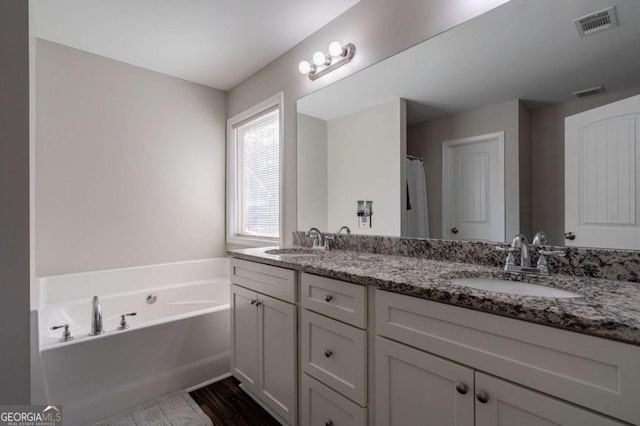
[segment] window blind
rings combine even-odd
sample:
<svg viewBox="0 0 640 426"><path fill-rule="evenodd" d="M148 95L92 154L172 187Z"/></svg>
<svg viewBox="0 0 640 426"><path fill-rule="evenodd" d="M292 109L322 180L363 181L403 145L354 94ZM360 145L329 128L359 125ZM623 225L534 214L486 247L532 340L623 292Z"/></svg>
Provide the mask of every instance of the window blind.
<svg viewBox="0 0 640 426"><path fill-rule="evenodd" d="M280 182L279 145L279 110L275 109L263 113L236 127L237 155L237 192L238 196L237 221L237 233L241 235L279 239Z"/></svg>

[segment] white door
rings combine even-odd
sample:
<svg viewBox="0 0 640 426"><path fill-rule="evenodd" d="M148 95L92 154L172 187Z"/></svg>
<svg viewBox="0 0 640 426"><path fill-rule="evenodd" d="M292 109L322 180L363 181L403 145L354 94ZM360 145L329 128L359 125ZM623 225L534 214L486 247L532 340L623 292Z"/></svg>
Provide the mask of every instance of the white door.
<svg viewBox="0 0 640 426"><path fill-rule="evenodd" d="M297 347L296 330L296 306L270 297L259 294L258 299L259 325L258 342L260 354L260 362L258 386L258 395L275 413L292 425L296 423L297 386L296 373L297 369L296 358Z"/></svg>
<svg viewBox="0 0 640 426"><path fill-rule="evenodd" d="M443 227L442 234L444 239L469 240L505 241L504 131L496 133L443 142Z"/></svg>
<svg viewBox="0 0 640 426"><path fill-rule="evenodd" d="M632 97L565 118L565 243L570 246L607 247L630 249L640 249L640 95Z"/></svg>
<svg viewBox="0 0 640 426"><path fill-rule="evenodd" d="M375 362L376 392L376 425L381 426L393 425L398 426L438 425L457 426L474 426L474 377L472 369L460 365L395 342L376 336Z"/></svg>
<svg viewBox="0 0 640 426"><path fill-rule="evenodd" d="M232 374L250 390L256 394L258 387L258 324L257 293L232 284L231 289L231 329L232 335L231 344L231 366Z"/></svg>
<svg viewBox="0 0 640 426"><path fill-rule="evenodd" d="M476 371L475 378L477 396L476 401L476 426L583 426L611 426L623 424L565 402L492 377Z"/></svg>

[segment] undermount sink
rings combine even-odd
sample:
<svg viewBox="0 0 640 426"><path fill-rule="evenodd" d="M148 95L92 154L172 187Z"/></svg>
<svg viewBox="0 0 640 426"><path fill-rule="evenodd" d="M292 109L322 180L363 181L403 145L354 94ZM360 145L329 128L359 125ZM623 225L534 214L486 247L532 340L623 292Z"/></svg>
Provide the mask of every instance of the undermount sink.
<svg viewBox="0 0 640 426"><path fill-rule="evenodd" d="M314 256L319 254L320 250L316 249L304 248L283 248L281 249L272 249L264 251L266 254L282 256L294 256L298 257L303 256Z"/></svg>
<svg viewBox="0 0 640 426"><path fill-rule="evenodd" d="M574 298L583 297L582 295L572 292L551 287L516 281L505 280L489 278L464 278L460 279L450 279L451 283L462 286L493 292L527 296L532 296L552 298Z"/></svg>

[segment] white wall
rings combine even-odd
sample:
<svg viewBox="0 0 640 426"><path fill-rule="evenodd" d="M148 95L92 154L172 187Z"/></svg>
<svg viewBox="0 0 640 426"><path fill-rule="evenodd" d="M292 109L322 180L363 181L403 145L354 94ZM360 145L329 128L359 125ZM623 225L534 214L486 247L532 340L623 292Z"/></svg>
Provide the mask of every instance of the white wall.
<svg viewBox="0 0 640 426"><path fill-rule="evenodd" d="M291 243L291 232L296 230L296 192L296 100L333 82L442 32L508 1L506 0L404 0L400 2L391 0L363 0L249 78L229 91L227 97L227 116L233 116L280 91L284 91L284 198L285 202L284 225L285 243ZM351 63L313 82L298 72L297 65L303 59L309 60L315 50L326 50L329 43L336 39L344 43L353 42L357 48L357 54Z"/></svg>
<svg viewBox="0 0 640 426"><path fill-rule="evenodd" d="M387 103L332 120L327 121L328 173L328 230L332 232L347 224L354 232L361 234L400 236L403 218L402 197L407 182L402 177L403 161L406 150L406 141L401 137L406 126L403 113L405 102L401 98ZM357 200L366 200L373 201L373 219L371 228L357 228Z"/></svg>
<svg viewBox="0 0 640 426"><path fill-rule="evenodd" d="M328 171L327 154L327 121L303 114L297 114L297 125L298 137L301 142L298 146L297 156L298 172L298 225L299 229L307 229L315 227L321 230L327 230L327 201L328 197L327 188Z"/></svg>
<svg viewBox="0 0 640 426"><path fill-rule="evenodd" d="M39 276L216 257L225 255L225 94L217 90L39 39L37 45L36 233L36 272Z"/></svg>
<svg viewBox="0 0 640 426"><path fill-rule="evenodd" d="M30 404L30 318L29 314L30 266L30 243L29 154L30 136L29 103L29 24L28 2L19 0L5 0L0 3L0 118L0 316L2 325L0 329L0 405Z"/></svg>

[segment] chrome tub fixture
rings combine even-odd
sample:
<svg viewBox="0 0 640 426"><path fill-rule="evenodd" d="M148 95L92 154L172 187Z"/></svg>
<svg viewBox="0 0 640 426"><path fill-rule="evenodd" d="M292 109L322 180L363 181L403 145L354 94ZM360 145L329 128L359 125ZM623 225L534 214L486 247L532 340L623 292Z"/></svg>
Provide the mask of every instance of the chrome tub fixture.
<svg viewBox="0 0 640 426"><path fill-rule="evenodd" d="M103 328L102 315L101 307L98 298L98 296L94 296L92 300L91 328L89 336L97 336L102 334L105 332Z"/></svg>

